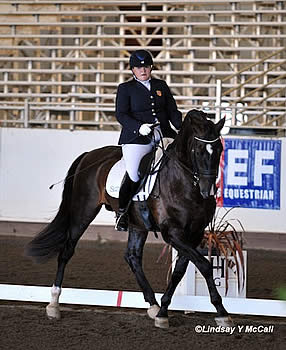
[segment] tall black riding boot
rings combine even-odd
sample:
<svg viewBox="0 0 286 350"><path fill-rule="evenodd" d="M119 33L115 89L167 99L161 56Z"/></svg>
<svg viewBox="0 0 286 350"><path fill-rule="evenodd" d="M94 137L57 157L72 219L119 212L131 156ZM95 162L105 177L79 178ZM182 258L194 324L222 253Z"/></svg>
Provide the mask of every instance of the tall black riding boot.
<svg viewBox="0 0 286 350"><path fill-rule="evenodd" d="M116 222L115 229L118 231L127 231L128 229L128 209L133 197L137 191L140 183L140 181L136 182L133 182L129 177L127 173L126 173L120 188L119 195L119 209L116 215Z"/></svg>

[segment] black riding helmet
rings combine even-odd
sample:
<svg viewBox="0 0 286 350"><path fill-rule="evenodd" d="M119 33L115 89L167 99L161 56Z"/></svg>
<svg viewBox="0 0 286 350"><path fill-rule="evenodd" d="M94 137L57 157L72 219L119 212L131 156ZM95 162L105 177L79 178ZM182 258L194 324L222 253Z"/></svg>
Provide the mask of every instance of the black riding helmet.
<svg viewBox="0 0 286 350"><path fill-rule="evenodd" d="M129 62L130 66L131 69L135 67L152 66L153 64L153 59L150 53L146 50L136 50L131 54Z"/></svg>

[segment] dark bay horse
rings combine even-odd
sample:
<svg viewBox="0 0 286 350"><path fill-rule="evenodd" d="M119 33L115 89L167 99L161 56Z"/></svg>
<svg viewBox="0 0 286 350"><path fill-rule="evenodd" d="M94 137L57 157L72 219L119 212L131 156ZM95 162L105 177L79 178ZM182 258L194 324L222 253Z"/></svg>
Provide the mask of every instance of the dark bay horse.
<svg viewBox="0 0 286 350"><path fill-rule="evenodd" d="M164 240L178 251L178 258L170 281L159 305L152 289L143 272L142 263L143 248L148 234L141 217L138 202L133 202L129 209L129 235L125 258L134 274L139 285L143 292L145 300L151 305L147 312L150 317L155 320L155 326L163 328L168 328L168 308L175 290L184 275L190 261L195 264L206 280L211 300L217 311L217 316L216 320L218 324L227 325L231 322L227 312L222 304L222 299L217 290L213 280L213 274L211 265L208 260L201 255L196 248L202 240L205 228L213 217L216 208L215 191L215 185L221 153L223 148L220 138L220 132L224 124L224 118L216 124L207 119L207 115L203 111L191 110L186 116L177 137L168 149L165 156L168 158L158 175L154 188L148 200L148 205ZM54 256L58 256L58 268L52 291L51 303L47 307L47 313L49 318L60 318L59 305L59 298L66 265L73 255L77 242L104 204L108 209L116 211L118 207L118 200L109 196L105 190L106 179L111 167L122 157L121 146L110 146L94 150L80 155L72 164L66 177L59 211L53 221L28 244L27 253L38 261L44 261Z"/></svg>

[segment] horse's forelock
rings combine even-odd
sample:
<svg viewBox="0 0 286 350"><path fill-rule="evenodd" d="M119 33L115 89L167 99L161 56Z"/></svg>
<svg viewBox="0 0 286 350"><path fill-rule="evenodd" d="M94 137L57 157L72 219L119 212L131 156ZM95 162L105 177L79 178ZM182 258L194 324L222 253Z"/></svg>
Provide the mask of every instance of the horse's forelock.
<svg viewBox="0 0 286 350"><path fill-rule="evenodd" d="M194 141L194 136L207 140L211 140L218 137L219 130L217 130L216 125L212 121L207 118L208 115L204 112L199 110L193 109L188 112L184 119L182 127L176 140L176 149L182 154L188 154L191 148Z"/></svg>
<svg viewBox="0 0 286 350"><path fill-rule="evenodd" d="M209 129L208 123L209 121L207 118L207 114L202 111L196 110L195 109L188 112L185 118L185 124L184 126L187 130L188 135L191 136L202 136L206 129L206 128Z"/></svg>
<svg viewBox="0 0 286 350"><path fill-rule="evenodd" d="M193 122L201 123L207 120L207 114L204 112L199 110L193 109L187 113L186 118Z"/></svg>
<svg viewBox="0 0 286 350"><path fill-rule="evenodd" d="M206 126L207 121L208 122L207 118L207 114L201 111L193 109L187 113L184 119L181 129L177 138L177 143L179 144L179 148L186 148L186 142L190 143L190 142L197 133L201 134Z"/></svg>
<svg viewBox="0 0 286 350"><path fill-rule="evenodd" d="M197 110L196 111L195 109L188 112L185 118L185 128L188 129L187 132L189 136L195 136L203 138L207 140L210 140L214 138L219 137L218 136L220 132L220 127L216 127L216 123L215 125L211 120L207 118L208 116L205 112Z"/></svg>

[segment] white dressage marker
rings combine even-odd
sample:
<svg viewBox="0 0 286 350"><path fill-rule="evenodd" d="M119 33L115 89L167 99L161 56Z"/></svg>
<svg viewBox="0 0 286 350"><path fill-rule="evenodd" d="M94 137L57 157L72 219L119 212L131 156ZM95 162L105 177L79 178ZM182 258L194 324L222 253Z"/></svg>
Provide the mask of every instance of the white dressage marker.
<svg viewBox="0 0 286 350"><path fill-rule="evenodd" d="M140 308L149 309L149 304L145 302L142 292L117 291L103 290L83 289L63 288L60 300L60 304L71 304L101 306ZM225 297L223 300L224 305L230 314L258 315L263 316L271 316L286 317L286 301L262 299L232 298ZM0 284L0 300L26 301L31 302L50 302L51 294L51 287L31 286ZM209 297L205 296L174 296L170 308L172 310L183 311L190 310L200 312L217 312L210 302ZM155 298L159 301L163 295L157 293Z"/></svg>

